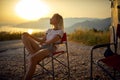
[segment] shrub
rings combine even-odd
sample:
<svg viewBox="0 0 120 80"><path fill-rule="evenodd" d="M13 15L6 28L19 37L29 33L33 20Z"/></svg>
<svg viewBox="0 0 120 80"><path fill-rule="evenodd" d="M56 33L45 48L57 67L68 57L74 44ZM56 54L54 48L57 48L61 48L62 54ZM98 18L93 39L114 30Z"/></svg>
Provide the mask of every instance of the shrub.
<svg viewBox="0 0 120 80"><path fill-rule="evenodd" d="M109 31L103 32L96 31L98 32L94 31L90 30L92 31L84 31L78 30L70 34L69 35L69 40L70 40L81 43L81 44L90 45L94 45L104 43L108 43L109 41Z"/></svg>
<svg viewBox="0 0 120 80"><path fill-rule="evenodd" d="M11 32L13 33L9 32L0 32L0 41L12 40L16 40L21 39L21 37L22 33L20 32ZM44 35L44 33L42 32L36 32L38 33L34 33L31 35L38 37L40 37Z"/></svg>

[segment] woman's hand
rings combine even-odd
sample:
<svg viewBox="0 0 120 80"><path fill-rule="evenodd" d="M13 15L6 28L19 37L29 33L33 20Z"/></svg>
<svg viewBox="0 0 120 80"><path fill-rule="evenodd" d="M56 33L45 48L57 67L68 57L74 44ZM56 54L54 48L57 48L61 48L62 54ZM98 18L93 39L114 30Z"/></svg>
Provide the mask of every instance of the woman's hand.
<svg viewBox="0 0 120 80"><path fill-rule="evenodd" d="M40 45L47 45L47 43L45 42L40 42Z"/></svg>

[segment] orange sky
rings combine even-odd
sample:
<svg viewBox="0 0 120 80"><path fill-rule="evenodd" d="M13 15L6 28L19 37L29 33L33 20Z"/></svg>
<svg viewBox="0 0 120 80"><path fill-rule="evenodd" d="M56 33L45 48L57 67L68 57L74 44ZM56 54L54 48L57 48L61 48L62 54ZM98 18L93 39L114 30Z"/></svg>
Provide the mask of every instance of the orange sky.
<svg viewBox="0 0 120 80"><path fill-rule="evenodd" d="M64 18L69 17L83 17L98 18L103 18L110 17L110 1L108 0L40 0L49 6L50 10L50 11L49 15L43 16L46 17L51 17L52 15L53 14L57 12L57 13L61 14ZM16 4L21 0L0 0L0 22L15 23L21 23L27 21L29 21L24 19L23 19L16 14L15 9Z"/></svg>

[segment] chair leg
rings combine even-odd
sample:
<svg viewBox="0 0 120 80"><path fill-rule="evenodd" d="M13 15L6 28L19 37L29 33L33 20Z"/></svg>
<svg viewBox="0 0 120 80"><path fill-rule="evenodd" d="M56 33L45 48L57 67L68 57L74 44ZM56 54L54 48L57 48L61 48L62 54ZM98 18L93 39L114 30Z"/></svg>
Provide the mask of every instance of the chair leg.
<svg viewBox="0 0 120 80"><path fill-rule="evenodd" d="M92 53L93 49L91 52L90 61L90 80L93 80L93 75L92 77L93 73L93 57Z"/></svg>
<svg viewBox="0 0 120 80"><path fill-rule="evenodd" d="M24 75L26 72L26 56L25 51L25 47L23 48L24 50Z"/></svg>
<svg viewBox="0 0 120 80"><path fill-rule="evenodd" d="M42 60L42 66L44 67L44 60ZM44 73L44 69L43 67L42 69L42 73Z"/></svg>
<svg viewBox="0 0 120 80"><path fill-rule="evenodd" d="M52 71L53 73L52 72L53 80L55 80L54 68L54 65L53 54L51 58L52 58Z"/></svg>
<svg viewBox="0 0 120 80"><path fill-rule="evenodd" d="M68 66L67 64L68 70L68 80L69 80L70 76L70 68L69 59L69 55L67 51L67 60Z"/></svg>
<svg viewBox="0 0 120 80"><path fill-rule="evenodd" d="M90 80L93 80L92 74L93 74L92 62L91 61L90 68Z"/></svg>
<svg viewBox="0 0 120 80"><path fill-rule="evenodd" d="M65 45L66 45L67 57L67 62L68 74L68 80L70 79L70 70L69 57L68 47L67 44L68 46L67 42Z"/></svg>
<svg viewBox="0 0 120 80"><path fill-rule="evenodd" d="M116 70L114 68L114 71L113 76L116 77Z"/></svg>

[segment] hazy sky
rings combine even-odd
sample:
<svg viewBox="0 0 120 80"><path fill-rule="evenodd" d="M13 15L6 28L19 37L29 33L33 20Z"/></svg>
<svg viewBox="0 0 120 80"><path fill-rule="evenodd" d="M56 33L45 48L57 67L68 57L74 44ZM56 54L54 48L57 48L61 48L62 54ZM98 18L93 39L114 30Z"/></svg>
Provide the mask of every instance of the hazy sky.
<svg viewBox="0 0 120 80"><path fill-rule="evenodd" d="M105 18L110 17L110 10L111 12L110 8L111 10L110 5L110 1L108 0L40 0L43 2L48 6L50 10L49 14L44 16L45 17L50 17L53 15L51 14L57 13L61 14L64 18L69 17L83 17L98 18ZM17 13L16 15L15 8L16 4L20 1L22 0L0 0L0 22L8 22L17 23L15 22L20 23L28 20L23 19L19 16L18 15Z"/></svg>

